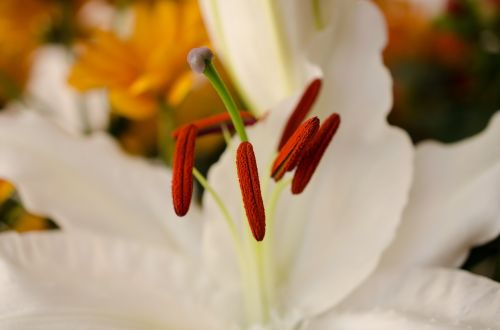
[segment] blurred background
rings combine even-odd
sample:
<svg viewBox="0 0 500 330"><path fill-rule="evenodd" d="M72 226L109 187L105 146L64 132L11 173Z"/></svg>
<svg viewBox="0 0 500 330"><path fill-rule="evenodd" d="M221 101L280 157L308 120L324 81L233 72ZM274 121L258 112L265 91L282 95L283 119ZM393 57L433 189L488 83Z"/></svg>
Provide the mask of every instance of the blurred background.
<svg viewBox="0 0 500 330"><path fill-rule="evenodd" d="M192 75L185 62L185 55L192 47L210 44L195 0L141 0L0 0L0 110L6 111L20 104L44 112L72 134L86 134L98 130L104 130L113 135L129 153L171 162L173 142L169 137L172 130L182 124L224 110L212 88ZM374 0L386 16L390 40L383 56L394 80L394 104L389 117L390 123L406 130L415 143L427 139L451 142L473 135L485 127L493 113L500 108L500 0ZM28 213L22 206L13 186L0 179L0 231L9 230L26 231L58 228L53 221ZM463 267L500 280L500 238L474 250ZM221 137L206 137L197 144L197 163L205 172L223 150Z"/></svg>

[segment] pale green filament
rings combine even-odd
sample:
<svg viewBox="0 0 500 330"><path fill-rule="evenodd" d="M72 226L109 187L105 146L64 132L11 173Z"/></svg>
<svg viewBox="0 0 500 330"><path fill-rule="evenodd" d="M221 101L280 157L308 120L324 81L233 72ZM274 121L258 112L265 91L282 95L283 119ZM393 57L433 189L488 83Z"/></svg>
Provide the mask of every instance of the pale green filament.
<svg viewBox="0 0 500 330"><path fill-rule="evenodd" d="M219 208L221 212L235 242L238 247L241 245L236 227L229 213L222 200L218 194L210 185L203 175L195 168L193 168L192 174L196 179L208 193L210 193L215 202Z"/></svg>
<svg viewBox="0 0 500 330"><path fill-rule="evenodd" d="M246 236L246 244L248 260L254 274L253 279L254 290L252 299L253 309L250 309L252 313L251 320L257 320L263 323L269 322L271 308L275 305L277 280L275 272L276 266L273 250L274 239L275 211L280 197L285 188L289 187L291 183L291 179L283 180L276 184L265 207L267 220L266 229L266 238L261 242L256 242L249 232ZM269 186L265 185L267 191Z"/></svg>
<svg viewBox="0 0 500 330"><path fill-rule="evenodd" d="M241 142L248 141L248 140L243 121L240 114L238 110L235 102L230 93L228 89L224 83L211 60L206 60L206 67L203 73L211 83L216 91L223 102L230 116L237 133L239 135Z"/></svg>
<svg viewBox="0 0 500 330"><path fill-rule="evenodd" d="M193 168L193 174L196 179L212 197L220 210L228 227L237 250L236 253L238 260L243 284L244 296L246 300L247 314L249 320L253 320L266 321L262 314L268 310L268 306L262 306L261 291L261 285L258 270L259 270L258 263L254 255L248 254L254 249L245 249L240 238L238 231L230 214L219 195L210 185L204 176L195 168ZM246 240L247 244L256 244L252 238ZM251 308L255 306L259 307L257 311Z"/></svg>
<svg viewBox="0 0 500 330"><path fill-rule="evenodd" d="M275 189L274 189L269 201L269 204L267 204L266 209L268 213L269 218L268 219L268 223L270 232L272 233L274 226L275 212L278 201L280 196L284 189L291 185L292 180L290 177L290 179L279 181L281 182L277 183Z"/></svg>
<svg viewBox="0 0 500 330"><path fill-rule="evenodd" d="M264 185L266 193L270 192L266 201L267 233L263 242L256 242L249 230L239 231L233 219L219 194L210 185L202 174L194 167L193 174L196 179L205 189L211 196L220 210L232 236L237 251L236 252L240 269L245 301L247 319L249 325L256 322L263 324L269 323L271 309L275 306L277 278L276 275L276 265L273 252L274 237L275 215L277 205L280 197L285 188L290 187L291 179L281 181L275 185L271 191L269 191L271 187L269 184ZM245 219L245 213L243 208L241 218Z"/></svg>
<svg viewBox="0 0 500 330"><path fill-rule="evenodd" d="M230 146L231 142L231 135L228 128L227 129L227 125L223 124L222 123L221 128L224 140L228 148Z"/></svg>
<svg viewBox="0 0 500 330"><path fill-rule="evenodd" d="M261 263L261 275L263 279L265 297L268 302L268 306L274 304L276 295L276 286L277 282L275 273L276 265L273 252L275 221L275 213L278 201L284 189L290 186L292 179L283 180L276 184L268 201L266 204L266 214L267 222L266 227L267 229L266 238L261 246L257 247L257 253L262 258Z"/></svg>

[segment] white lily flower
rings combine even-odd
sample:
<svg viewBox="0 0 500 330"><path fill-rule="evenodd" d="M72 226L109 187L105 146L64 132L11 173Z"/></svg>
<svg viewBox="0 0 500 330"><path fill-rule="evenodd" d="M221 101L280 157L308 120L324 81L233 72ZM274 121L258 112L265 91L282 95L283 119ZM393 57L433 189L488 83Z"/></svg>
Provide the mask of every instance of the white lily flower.
<svg viewBox="0 0 500 330"><path fill-rule="evenodd" d="M424 145L417 150L416 180L400 231L389 248L398 221L388 222L396 207L404 203L405 185L391 179L391 175L401 175L399 157L387 161L387 148L379 144L356 169L359 158L350 161L349 150L342 150L341 135L305 194L294 198L284 191L274 211L274 228L267 233L263 252L275 260L266 264L265 284L274 277L274 289L254 281L254 243L249 239L243 283L230 235L219 210L209 195L204 198L204 210L193 208L186 219L176 220L168 200L168 170L122 154L114 143L102 134L86 139L70 137L31 112L1 117L0 173L15 182L26 205L32 210L58 219L63 229L60 233L4 234L0 237L1 262L0 267L0 329L65 329L79 325L86 329L205 329L262 328L261 321L271 329L420 329L426 325L431 329L499 328L500 286L492 281L463 272L438 267L457 266L472 245L481 244L500 231L498 212L500 169L498 156L488 152L499 138L500 116L496 117L489 129L474 139L452 146ZM230 212L239 224L245 223L239 215L234 169L233 150L227 152L209 177L213 188L220 192ZM275 115L250 131L258 157L271 149L268 138L273 136L279 116ZM457 157L473 160L458 169L455 165ZM274 197L268 194L266 206L272 213ZM244 241L249 235L245 224L240 231ZM488 190L487 198L470 198ZM438 180L435 173L447 173ZM264 300L269 310L262 310Z"/></svg>
<svg viewBox="0 0 500 330"><path fill-rule="evenodd" d="M416 172L412 173L413 149L403 132L388 126L384 119L390 104L390 81L379 57L385 36L380 16L364 1L337 20L339 44L329 66L337 70L325 70L325 88L315 110L319 112L339 111L344 123L304 194L292 197L284 183L262 185L268 218L268 231L263 244L252 241L241 207L232 144L211 171L207 182L218 192L235 226L242 247L239 254L220 208L210 193L204 196L202 209L193 206L185 219L176 219L169 201L171 174L167 169L124 155L108 137L98 133L89 138L68 136L30 111L0 116L0 176L12 180L29 210L55 219L63 229L57 233L3 234L0 238L0 329L262 329L435 329L500 328L500 285L484 278L448 268L460 262L470 247L498 235L499 159L495 146L500 132L500 116L494 119L488 130L471 140L449 147L434 144L421 146L416 154ZM248 132L259 161L259 171L264 182L277 144L278 133L297 98L282 103ZM412 176L415 181L404 215ZM456 159L468 160L462 167L456 165ZM477 198L486 190L489 198ZM349 63L355 70L340 66Z"/></svg>

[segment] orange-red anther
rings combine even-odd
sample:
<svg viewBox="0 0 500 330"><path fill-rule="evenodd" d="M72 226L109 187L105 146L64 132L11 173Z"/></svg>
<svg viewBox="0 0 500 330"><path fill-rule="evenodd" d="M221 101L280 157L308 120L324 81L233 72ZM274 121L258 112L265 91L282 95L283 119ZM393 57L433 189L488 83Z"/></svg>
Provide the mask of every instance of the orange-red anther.
<svg viewBox="0 0 500 330"><path fill-rule="evenodd" d="M309 84L296 107L290 116L283 131L278 147L278 150L281 150L286 143L304 120L312 107L318 96L321 88L322 83L322 79L315 79Z"/></svg>
<svg viewBox="0 0 500 330"><path fill-rule="evenodd" d="M201 136L213 133L218 133L222 131L222 126L225 125L230 131L234 131L234 126L231 120L230 116L228 112L225 112L218 114L205 118L192 122L188 125L194 125L198 129L197 136ZM250 112L240 111L240 114L243 120L244 126L250 126L256 123L258 121ZM185 126L177 129L172 132L172 136L176 139L178 138L180 132Z"/></svg>
<svg viewBox="0 0 500 330"><path fill-rule="evenodd" d="M288 141L281 149L272 166L271 175L277 182L283 177L285 173L294 169L297 165L306 148L312 141L319 127L319 120L317 117L313 117L302 124L288 140Z"/></svg>
<svg viewBox="0 0 500 330"><path fill-rule="evenodd" d="M338 114L334 113L327 118L321 126L319 130L310 145L305 152L298 165L292 181L292 194L298 194L303 192L313 175L323 155L335 134L340 124L340 117Z"/></svg>
<svg viewBox="0 0 500 330"><path fill-rule="evenodd" d="M258 171L255 157L252 145L250 142L246 141L240 144L237 150L236 164L241 192L242 193L243 203L250 228L254 237L258 241L262 241L265 235L265 211L260 186Z"/></svg>
<svg viewBox="0 0 500 330"><path fill-rule="evenodd" d="M179 216L183 216L188 212L192 196L193 188L193 177L192 172L194 164L195 143L197 132L197 128L193 125L189 125L180 130L176 144L174 155L173 164L172 195L175 213Z"/></svg>

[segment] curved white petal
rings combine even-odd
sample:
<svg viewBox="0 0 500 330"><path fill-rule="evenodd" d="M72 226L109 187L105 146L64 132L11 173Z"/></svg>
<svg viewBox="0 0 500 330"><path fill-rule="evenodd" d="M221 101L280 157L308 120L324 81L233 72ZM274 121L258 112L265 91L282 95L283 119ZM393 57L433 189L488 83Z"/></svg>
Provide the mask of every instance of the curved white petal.
<svg viewBox="0 0 500 330"><path fill-rule="evenodd" d="M103 134L96 134L88 138L71 136L63 132L57 127L30 110L19 111L0 115L0 176L13 182L17 188L27 208L35 213L52 218L66 230L82 230L142 241L151 244L170 244L172 248L195 250L200 246L196 244L200 226L195 205L193 205L191 214L193 218L180 219L174 214L171 202L171 173L161 166L155 166L143 160L125 155L116 143Z"/></svg>
<svg viewBox="0 0 500 330"><path fill-rule="evenodd" d="M130 330L149 329L224 329L223 325L211 315L201 303L206 285L197 267L186 262L186 260L164 250L97 236L75 235L60 232L25 234L0 234L0 330L65 329L126 329Z"/></svg>
<svg viewBox="0 0 500 330"><path fill-rule="evenodd" d="M292 92L295 82L292 76L295 71L289 62L290 56L283 37L280 25L277 20L275 7L271 1L238 1L216 0L204 0L200 1L205 21L219 54L247 102L256 110L263 111Z"/></svg>
<svg viewBox="0 0 500 330"><path fill-rule="evenodd" d="M411 329L500 329L500 315L498 311L500 304L500 285L488 279L462 271L439 269L413 269L407 272L380 273L362 286L350 300L346 301L342 307L327 314L318 320L312 322L311 330L322 329L378 329L382 330Z"/></svg>
<svg viewBox="0 0 500 330"><path fill-rule="evenodd" d="M268 1L220 0L201 0L200 2L211 37L219 53L247 101L255 110L263 112L284 98L303 88L310 76L311 65L307 59L307 48L317 35L326 32L330 40L335 40L337 18L343 17L358 1L347 1L343 0L327 1L315 0L311 1L293 0ZM321 50L328 56L334 48L329 41ZM330 30L324 27L331 26Z"/></svg>
<svg viewBox="0 0 500 330"><path fill-rule="evenodd" d="M54 46L47 46L39 49L34 55L34 61L29 82L27 87L28 101L31 106L56 122L69 132L78 134L88 130L101 130L106 127L108 120L109 110L107 98L104 91L98 91L83 93L79 93L74 90L68 85L67 80L71 62L71 55L67 50L62 47Z"/></svg>
<svg viewBox="0 0 500 330"><path fill-rule="evenodd" d="M485 131L472 138L455 144L447 145L434 142L423 143L417 147L414 181L409 202L404 214L404 219L398 233L397 238L387 251L381 267L402 267L414 265L457 266L461 264L471 248L493 239L500 234L500 150L497 145L500 140L500 114L496 114Z"/></svg>
<svg viewBox="0 0 500 330"><path fill-rule="evenodd" d="M370 135L379 133L374 131L386 129L387 123L385 118L392 106L392 81L389 72L383 63L382 53L387 41L387 34L384 20L381 13L374 4L369 1L350 1L351 2L337 19L328 26L313 41L308 50L308 55L311 60L319 65L323 72L324 80L323 90L314 109L318 114L323 116L332 112L339 112L342 116L342 128L345 134L352 134L364 136L368 139Z"/></svg>

